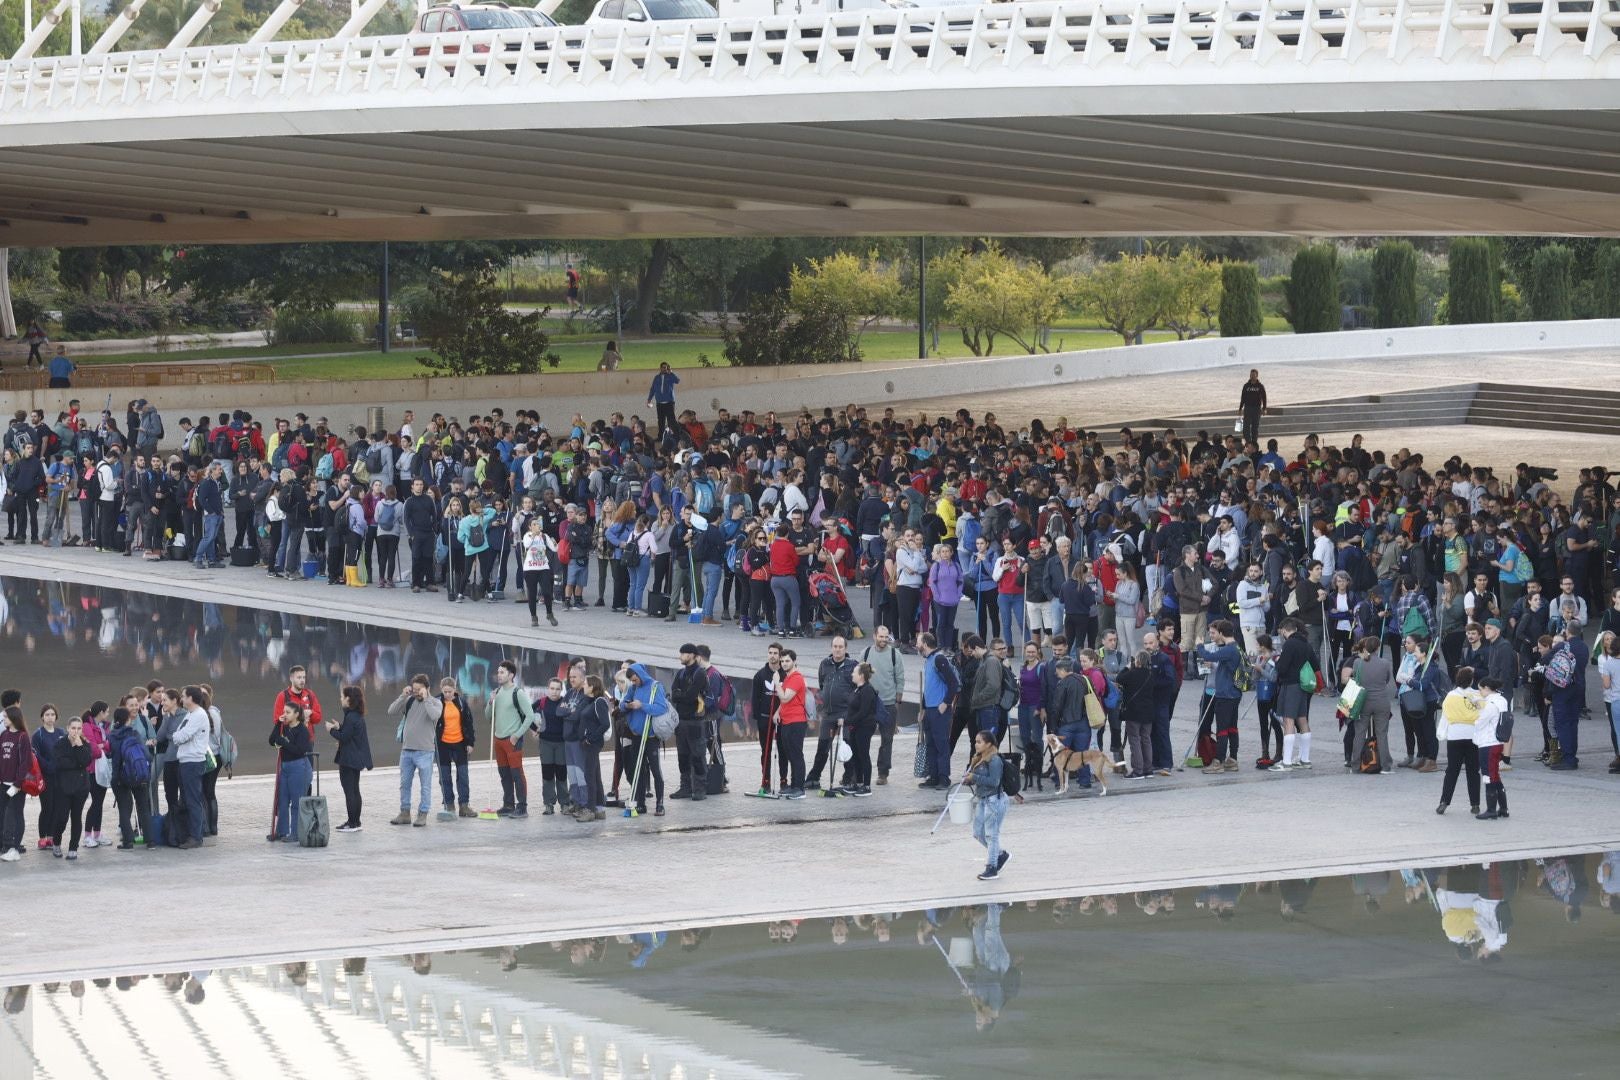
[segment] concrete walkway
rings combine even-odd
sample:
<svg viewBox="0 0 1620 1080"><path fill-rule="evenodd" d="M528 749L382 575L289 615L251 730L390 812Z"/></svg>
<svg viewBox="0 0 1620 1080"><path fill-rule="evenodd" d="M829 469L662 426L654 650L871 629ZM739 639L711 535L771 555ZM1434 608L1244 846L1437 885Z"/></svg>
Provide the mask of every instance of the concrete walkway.
<svg viewBox="0 0 1620 1080"><path fill-rule="evenodd" d="M943 800L910 781L911 738L897 738L894 781L869 799L755 800L740 794L753 786L757 757L748 744L732 745L732 793L697 804L671 801L669 815L587 824L538 813L539 769L530 765L531 817L528 821L457 821L414 830L385 824L398 807L396 770L382 767L364 777L366 830L314 851L264 843L272 789L268 777L221 782L221 836L199 852L92 850L72 865L36 851L0 872L15 879L30 911L64 910L89 898L109 910L148 910L155 896L186 895L204 914L151 918L138 936L50 935L20 929L6 942L6 982L26 982L113 971L158 971L261 962L293 954L309 959L560 938L634 930L975 902L991 896L1022 899L1540 855L1620 846L1619 779L1593 767L1578 773L1550 773L1533 763L1534 726L1525 724L1519 768L1507 775L1515 816L1506 822L1475 822L1459 792L1451 814L1435 817L1439 775L1352 776L1339 766L1340 746L1325 702L1317 702L1314 771L1275 775L1252 769L1208 778L1193 770L1146 782L1115 780L1110 798L1041 795L1010 811L1003 836L1015 858L999 883L974 881L983 854L962 825L927 834ZM752 673L761 642L725 628L707 633L589 610L546 636L521 625L516 605L448 605L440 597L278 582L248 570L195 571L180 563L147 564L78 550L0 549L0 573L93 583L611 656L628 652L668 664L682 638L708 639L728 673ZM1192 736L1197 684L1188 684L1173 724L1173 749L1181 754ZM496 802L499 787L491 765L473 768L474 804ZM384 720L372 725L378 763L395 758ZM1245 763L1255 755L1253 714L1242 718ZM340 820L342 798L328 765L325 789ZM1593 751L1601 751L1602 725L1594 720L1583 733ZM818 660L826 645L818 641L802 651Z"/></svg>

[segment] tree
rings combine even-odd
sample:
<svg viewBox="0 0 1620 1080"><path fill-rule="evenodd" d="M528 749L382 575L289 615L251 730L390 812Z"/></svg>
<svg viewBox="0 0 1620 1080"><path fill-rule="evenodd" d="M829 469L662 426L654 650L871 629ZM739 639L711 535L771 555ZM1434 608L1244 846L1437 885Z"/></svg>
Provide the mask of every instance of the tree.
<svg viewBox="0 0 1620 1080"><path fill-rule="evenodd" d="M1609 239L1601 245L1595 259L1595 315L1601 318L1620 318L1620 243Z"/></svg>
<svg viewBox="0 0 1620 1080"><path fill-rule="evenodd" d="M1338 330L1341 324L1337 250L1330 244L1308 246L1297 253L1292 262L1287 290L1288 318L1296 333L1317 333Z"/></svg>
<svg viewBox="0 0 1620 1080"><path fill-rule="evenodd" d="M831 313L843 327L847 358L852 361L860 359L860 340L863 333L880 318L897 312L901 302L901 286L897 273L879 263L874 254L863 258L842 251L821 259L811 259L806 269L792 271L788 293L790 304L795 311Z"/></svg>
<svg viewBox="0 0 1620 1080"><path fill-rule="evenodd" d="M1531 258L1528 288L1525 294L1531 317L1537 320L1567 320L1573 318L1574 252L1563 244L1551 244L1538 249Z"/></svg>
<svg viewBox="0 0 1620 1080"><path fill-rule="evenodd" d="M1016 258L1032 261L1040 266L1042 270L1049 274L1059 265L1086 253L1091 241L1081 237L1037 237L1012 237L990 238L992 242L1004 252Z"/></svg>
<svg viewBox="0 0 1620 1080"><path fill-rule="evenodd" d="M1041 350L1044 332L1064 310L1065 283L1049 276L1039 265L1014 261L998 249L993 247L967 257L960 278L951 286L944 303L944 318L960 327L964 342L975 355L991 356L997 336L1007 336L1029 355Z"/></svg>
<svg viewBox="0 0 1620 1080"><path fill-rule="evenodd" d="M1494 322L1499 304L1495 253L1489 241L1481 238L1462 237L1452 240L1448 250L1448 276L1447 321L1453 325Z"/></svg>
<svg viewBox="0 0 1620 1080"><path fill-rule="evenodd" d="M1418 282L1418 262L1416 248L1408 241L1386 240L1375 249L1372 261L1372 304L1374 311L1374 324L1378 329L1413 326L1419 323Z"/></svg>
<svg viewBox="0 0 1620 1080"><path fill-rule="evenodd" d="M843 362L847 357L847 335L842 316L814 304L795 310L785 289L756 295L734 325L729 319L722 321L723 356L731 366L772 366L784 364L815 364Z"/></svg>
<svg viewBox="0 0 1620 1080"><path fill-rule="evenodd" d="M1103 263L1078 279L1075 288L1076 297L1085 311L1098 319L1107 328L1120 335L1126 344L1133 344L1140 334L1158 325L1174 300L1171 276L1164 270L1164 256L1152 253L1127 255L1112 262Z"/></svg>
<svg viewBox="0 0 1620 1080"><path fill-rule="evenodd" d="M1215 329L1216 309L1220 303L1222 270L1219 265L1208 260L1190 246L1160 264L1165 277L1168 299L1161 322L1176 333L1178 340L1188 340L1206 335Z"/></svg>
<svg viewBox="0 0 1620 1080"><path fill-rule="evenodd" d="M1219 311L1219 327L1222 338L1232 337L1261 336L1264 322L1258 273L1253 263L1229 262L1221 265L1221 295Z"/></svg>
<svg viewBox="0 0 1620 1080"><path fill-rule="evenodd" d="M418 362L438 375L532 374L541 370L541 361L555 368L561 359L549 349L549 337L540 326L541 312L522 314L507 310L494 267L485 266L452 274L435 276L429 283L430 300L425 309L427 317L416 330L435 355L418 355Z"/></svg>

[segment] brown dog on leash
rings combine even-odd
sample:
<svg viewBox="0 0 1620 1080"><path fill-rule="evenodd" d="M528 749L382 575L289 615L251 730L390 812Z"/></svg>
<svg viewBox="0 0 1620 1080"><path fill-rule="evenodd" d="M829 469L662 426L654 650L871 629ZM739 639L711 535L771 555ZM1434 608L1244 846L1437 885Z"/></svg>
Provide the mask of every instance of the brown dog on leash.
<svg viewBox="0 0 1620 1080"><path fill-rule="evenodd" d="M1079 772L1082 767L1089 766L1101 787L1099 797L1107 794L1109 773L1124 770L1126 763L1114 761L1101 751L1094 748L1078 751L1067 748L1056 734L1047 734L1045 741L1058 775L1057 795L1064 795L1068 789L1070 774Z"/></svg>

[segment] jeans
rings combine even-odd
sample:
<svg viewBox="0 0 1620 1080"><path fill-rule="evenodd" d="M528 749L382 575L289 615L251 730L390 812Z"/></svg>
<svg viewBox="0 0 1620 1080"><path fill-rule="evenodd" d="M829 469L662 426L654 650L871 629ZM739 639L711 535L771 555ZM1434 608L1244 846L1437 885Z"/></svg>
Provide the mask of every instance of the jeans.
<svg viewBox="0 0 1620 1080"><path fill-rule="evenodd" d="M1171 770L1173 766L1173 754L1170 736L1171 706L1157 706L1151 734L1153 769L1158 770Z"/></svg>
<svg viewBox="0 0 1620 1080"><path fill-rule="evenodd" d="M576 807L594 810L596 805L590 800L588 779L585 770L585 753L583 744L577 741L564 743L569 799Z"/></svg>
<svg viewBox="0 0 1620 1080"><path fill-rule="evenodd" d="M710 618L718 618L718 614L721 609L720 602L721 583L723 572L723 565L713 563L705 563L701 565L702 583L702 603L704 614Z"/></svg>
<svg viewBox="0 0 1620 1080"><path fill-rule="evenodd" d="M936 784L948 784L951 778L950 761L950 714L940 707L928 707L923 710L923 736L926 740L926 760L928 768L927 779ZM880 762L880 774L884 771Z"/></svg>
<svg viewBox="0 0 1620 1080"><path fill-rule="evenodd" d="M313 769L308 757L282 761L278 798L276 825L276 834L281 840L297 836L296 818L299 801L309 790Z"/></svg>
<svg viewBox="0 0 1620 1080"><path fill-rule="evenodd" d="M950 651L955 651L958 639L956 624L958 606L937 603L932 606L933 630L940 648Z"/></svg>
<svg viewBox="0 0 1620 1080"><path fill-rule="evenodd" d="M995 704L977 709L977 722L979 732L989 733L992 737L994 744L999 746L1005 719L1004 715Z"/></svg>
<svg viewBox="0 0 1620 1080"><path fill-rule="evenodd" d="M1027 624L1025 619L1023 594L997 593L997 601L1002 635L1012 648L1019 648L1027 637ZM1014 636L1014 623L1018 626L1017 637Z"/></svg>
<svg viewBox="0 0 1620 1080"><path fill-rule="evenodd" d="M1060 740L1069 750L1078 752L1090 749L1092 740L1092 729L1088 723L1064 725L1058 732ZM1078 776L1079 785L1084 788L1091 785L1090 766L1082 766Z"/></svg>
<svg viewBox="0 0 1620 1080"><path fill-rule="evenodd" d="M409 811L413 779L419 778L419 798L417 806L418 813L426 813L429 808L431 799L431 777L434 760L434 750L402 750L400 758L400 804L402 811Z"/></svg>
<svg viewBox="0 0 1620 1080"><path fill-rule="evenodd" d="M408 541L411 560L410 573L411 585L413 589L427 588L433 584L435 538L432 534L410 535Z"/></svg>
<svg viewBox="0 0 1620 1080"><path fill-rule="evenodd" d="M273 563L273 569L291 576L302 574L303 542L304 528L283 522L282 538Z"/></svg>
<svg viewBox="0 0 1620 1080"><path fill-rule="evenodd" d="M438 765L442 799L446 810L454 809L458 805L470 805L469 750L466 742L452 744L442 744ZM452 767L454 771L454 787L452 783ZM458 801L456 797L458 791L460 796Z"/></svg>
<svg viewBox="0 0 1620 1080"><path fill-rule="evenodd" d="M1565 692L1553 697L1551 703L1551 716L1563 763L1567 765L1578 765L1578 724L1580 709L1580 695L1578 690L1573 693ZM1576 678L1582 681L1585 677L1584 672L1576 672Z"/></svg>
<svg viewBox="0 0 1620 1080"><path fill-rule="evenodd" d="M1617 746L1620 746L1620 701L1606 702L1606 707L1609 715L1613 737Z"/></svg>
<svg viewBox="0 0 1620 1080"><path fill-rule="evenodd" d="M897 705L884 702L880 699L878 705L877 725L880 741L877 763L878 776L885 779L891 770L893 741L897 723Z"/></svg>
<svg viewBox="0 0 1620 1080"><path fill-rule="evenodd" d="M206 770L206 763L202 761L179 763L179 773L180 785L188 818L190 838L198 844L202 841L206 819L206 806L203 794L203 776ZM300 787L299 794L304 792Z"/></svg>
<svg viewBox="0 0 1620 1080"><path fill-rule="evenodd" d="M202 532L201 539L195 551L194 563L199 569L207 563L219 563L217 548L223 519L221 514L205 513L202 519Z"/></svg>
<svg viewBox="0 0 1620 1080"><path fill-rule="evenodd" d="M796 630L801 622L803 613L799 606L799 592L797 578L789 576L773 576L770 580L770 587L775 606L775 620L772 625L774 631L785 632Z"/></svg>
<svg viewBox="0 0 1620 1080"><path fill-rule="evenodd" d="M1017 716L1021 743L1025 748L1032 747L1039 749L1042 738L1042 726L1037 713L1037 707L1031 704L1027 705L1020 703L1017 708Z"/></svg>
<svg viewBox="0 0 1620 1080"><path fill-rule="evenodd" d="M5 787L0 787L0 854L13 849L23 851L24 819L23 810L27 797L19 787L14 795L7 795Z"/></svg>
<svg viewBox="0 0 1620 1080"><path fill-rule="evenodd" d="M1000 790L987 798L976 798L974 806L973 837L987 849L987 866L992 868L998 865L1001 853L999 834L1008 804L1008 796Z"/></svg>
<svg viewBox="0 0 1620 1080"><path fill-rule="evenodd" d="M643 596L650 572L649 561L644 555L640 562L629 571L628 609L632 611L638 611L643 610Z"/></svg>

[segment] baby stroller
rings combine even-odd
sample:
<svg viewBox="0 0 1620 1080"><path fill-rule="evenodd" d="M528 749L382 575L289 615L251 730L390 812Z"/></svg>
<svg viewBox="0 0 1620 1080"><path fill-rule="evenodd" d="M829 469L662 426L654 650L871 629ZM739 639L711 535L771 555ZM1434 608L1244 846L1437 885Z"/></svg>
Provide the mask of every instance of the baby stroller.
<svg viewBox="0 0 1620 1080"><path fill-rule="evenodd" d="M823 571L817 571L809 576L809 588L816 613L815 626L818 633L827 632L848 637L860 635L859 628L842 584L834 574Z"/></svg>

